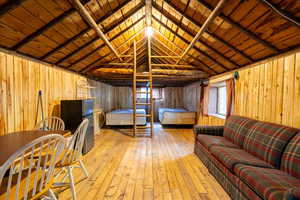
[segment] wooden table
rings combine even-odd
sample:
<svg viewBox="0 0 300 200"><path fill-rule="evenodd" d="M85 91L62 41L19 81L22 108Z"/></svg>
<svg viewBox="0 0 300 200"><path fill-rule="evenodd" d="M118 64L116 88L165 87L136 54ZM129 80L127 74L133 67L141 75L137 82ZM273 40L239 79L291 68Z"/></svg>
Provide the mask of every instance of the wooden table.
<svg viewBox="0 0 300 200"><path fill-rule="evenodd" d="M4 164L12 154L16 152L18 150L25 145L38 138L42 136L48 135L51 134L59 134L65 137L71 136L70 135L70 131L67 130L63 131L48 131L33 130L29 131L25 131L10 133L6 135L2 136L0 136L0 166Z"/></svg>

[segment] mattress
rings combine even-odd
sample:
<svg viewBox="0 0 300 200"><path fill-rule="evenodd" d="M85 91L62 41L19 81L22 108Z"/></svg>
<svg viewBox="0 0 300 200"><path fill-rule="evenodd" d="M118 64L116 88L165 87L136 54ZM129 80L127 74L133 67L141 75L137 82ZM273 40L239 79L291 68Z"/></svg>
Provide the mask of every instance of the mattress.
<svg viewBox="0 0 300 200"><path fill-rule="evenodd" d="M159 120L161 123L162 124L175 124L180 125L180 124L184 125L191 124L195 124L196 117L196 113L194 112L189 111L185 109L177 108L159 108L158 112L159 116Z"/></svg>
<svg viewBox="0 0 300 200"><path fill-rule="evenodd" d="M106 113L106 125L133 125L133 109L119 109L108 113ZM144 116L142 117L137 117L136 120L136 124L139 125L145 125L146 123L146 117ZM146 114L146 113L145 109L136 109L136 113L139 114Z"/></svg>

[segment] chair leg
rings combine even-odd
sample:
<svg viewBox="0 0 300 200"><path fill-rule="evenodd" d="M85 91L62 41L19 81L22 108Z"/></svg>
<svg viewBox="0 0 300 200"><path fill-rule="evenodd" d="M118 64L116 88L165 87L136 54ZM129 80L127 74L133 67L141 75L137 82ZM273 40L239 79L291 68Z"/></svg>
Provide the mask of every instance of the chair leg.
<svg viewBox="0 0 300 200"><path fill-rule="evenodd" d="M87 169L86 169L84 164L82 160L79 160L79 162L80 166L84 173L87 179L89 176Z"/></svg>
<svg viewBox="0 0 300 200"><path fill-rule="evenodd" d="M69 165L67 168L69 180L70 180L70 187L73 199L74 200L76 200L76 196L75 185L73 176L72 171L72 169Z"/></svg>
<svg viewBox="0 0 300 200"><path fill-rule="evenodd" d="M54 193L50 188L48 192L49 197L53 200L57 200L57 199Z"/></svg>

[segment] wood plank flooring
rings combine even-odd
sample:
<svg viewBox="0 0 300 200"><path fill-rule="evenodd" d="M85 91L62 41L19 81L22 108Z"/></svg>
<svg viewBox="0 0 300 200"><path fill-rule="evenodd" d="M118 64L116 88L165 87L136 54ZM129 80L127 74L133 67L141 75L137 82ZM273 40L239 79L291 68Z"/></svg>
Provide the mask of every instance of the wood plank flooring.
<svg viewBox="0 0 300 200"><path fill-rule="evenodd" d="M194 138L192 129L163 128L157 124L155 126L155 134L153 139L147 138L133 138L120 133L116 130L108 129L102 129L100 134L96 136L96 144L93 150L89 154L85 156L84 161L90 174L89 179L84 179L83 173L78 169L74 169L76 185L77 196L79 200L105 199L130 200L154 199L175 200L203 199L218 200L223 200L230 199L221 187L209 173L205 167L193 152ZM59 192L59 199L71 199L70 189Z"/></svg>

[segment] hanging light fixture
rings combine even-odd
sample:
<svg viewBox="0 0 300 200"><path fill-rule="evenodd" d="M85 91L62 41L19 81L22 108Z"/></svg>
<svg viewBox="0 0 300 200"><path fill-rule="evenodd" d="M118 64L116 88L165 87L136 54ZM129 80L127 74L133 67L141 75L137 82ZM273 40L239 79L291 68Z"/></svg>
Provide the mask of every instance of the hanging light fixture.
<svg viewBox="0 0 300 200"><path fill-rule="evenodd" d="M145 32L147 37L151 37L153 34L153 30L151 26L150 26L146 27L146 28Z"/></svg>

